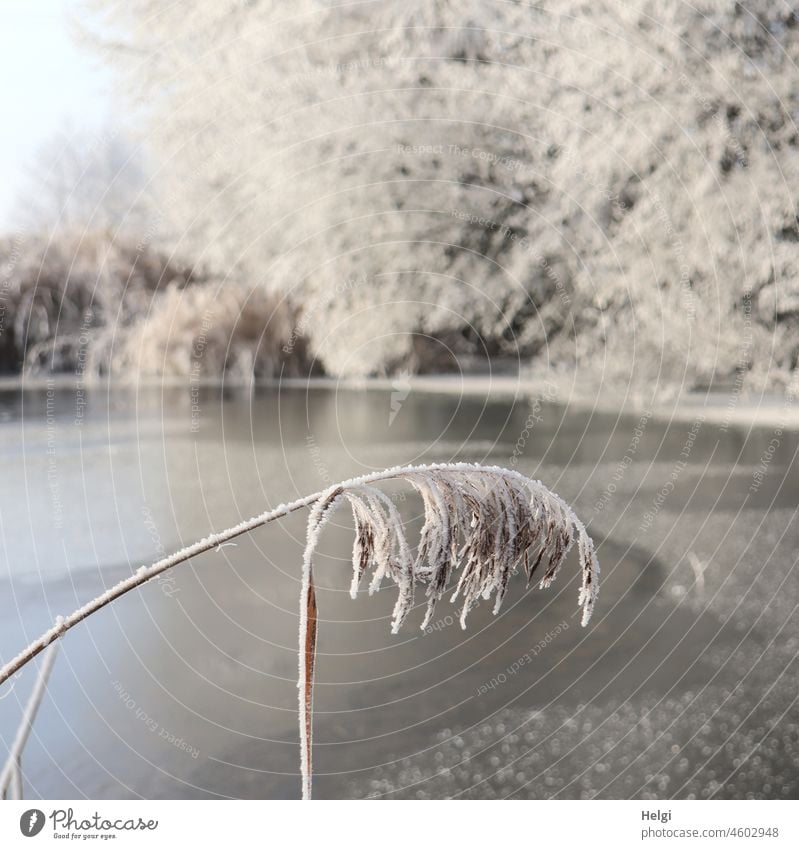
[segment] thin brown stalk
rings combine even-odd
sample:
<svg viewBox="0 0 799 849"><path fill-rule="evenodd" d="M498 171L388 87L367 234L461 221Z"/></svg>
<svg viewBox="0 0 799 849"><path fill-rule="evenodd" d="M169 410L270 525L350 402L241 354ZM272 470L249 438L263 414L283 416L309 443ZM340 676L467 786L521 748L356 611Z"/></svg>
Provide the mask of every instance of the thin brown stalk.
<svg viewBox="0 0 799 849"><path fill-rule="evenodd" d="M309 777L303 783L303 796L309 799L311 794L310 779L312 772L312 734L313 690L316 648L318 625L316 596L312 573L309 579L308 591L305 608L307 621L303 651L304 673L304 684L302 692L302 720L304 728L304 734L302 758L306 766L305 774Z"/></svg>

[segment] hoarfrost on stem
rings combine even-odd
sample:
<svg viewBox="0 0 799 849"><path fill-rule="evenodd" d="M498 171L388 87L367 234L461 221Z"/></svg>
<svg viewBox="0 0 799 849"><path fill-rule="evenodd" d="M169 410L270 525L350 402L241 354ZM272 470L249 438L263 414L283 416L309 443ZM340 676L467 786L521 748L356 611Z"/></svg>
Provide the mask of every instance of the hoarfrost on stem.
<svg viewBox="0 0 799 849"><path fill-rule="evenodd" d="M460 623L465 629L468 613L479 600L495 595L494 614L499 611L513 573L523 567L528 587L543 564L540 588L552 585L576 538L583 579L578 600L584 626L588 623L597 598L599 567L592 541L580 520L565 502L539 482L503 468L460 464L400 467L337 484L324 493L313 508L308 521L300 610L299 695L303 799L311 798L313 678L317 637L316 602L313 580L313 557L323 528L343 500L350 502L355 531L350 592L353 599L368 569L374 570L369 592L377 591L385 577L397 584L398 596L391 622L391 633L397 633L413 607L417 583L426 586L427 609L420 628L426 629L455 572L460 574L451 601L461 600ZM421 497L425 516L414 557L408 544L401 515L391 500L374 484L399 479L411 485Z"/></svg>

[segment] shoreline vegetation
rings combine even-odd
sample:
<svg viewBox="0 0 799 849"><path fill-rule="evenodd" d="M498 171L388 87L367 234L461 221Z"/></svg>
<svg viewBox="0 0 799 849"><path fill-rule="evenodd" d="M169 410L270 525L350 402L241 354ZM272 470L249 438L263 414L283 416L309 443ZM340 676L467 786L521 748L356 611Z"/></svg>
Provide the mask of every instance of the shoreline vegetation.
<svg viewBox="0 0 799 849"><path fill-rule="evenodd" d="M333 10L302 0L288 19L272 4L252 4L231 18L210 2L199 2L193 19L166 9L153 17L152 0L90 1L114 32L112 52L104 48L102 33L85 33L87 44L115 69L122 101L132 107L148 104L137 143L115 127L103 140L59 139L76 167L59 165L31 199L48 211L0 237L0 375L79 375L85 383L234 385L331 385L533 397L555 375L557 402L612 411L657 409L670 418L698 404L723 423L795 420L792 403L799 391L799 227L796 202L799 97L791 72L799 61L799 29L795 12L764 0L695 7L667 2L654 18L650 4L633 2L622 17L560 1L535 13L512 4L475 8L468 27L454 6L413 2L381 11L379 25L364 30L361 7ZM215 45L197 74L197 51L211 33ZM258 92L252 108L229 109L243 91ZM128 65L122 53L145 59ZM167 62L157 44L170 44Z"/></svg>
<svg viewBox="0 0 799 849"><path fill-rule="evenodd" d="M465 19L455 6L414 2L386 8L364 29L361 7L327 9L302 0L288 19L273 4L251 4L230 18L211 2L199 2L191 21L171 10L152 15L152 0L90 1L114 32L114 50L105 50L101 32L87 42L116 70L122 103L148 106L137 141L110 132L108 145L71 141L79 168L55 175L36 200L49 200L50 214L0 238L0 373L112 375L120 382L174 376L231 383L324 375L351 380L466 373L511 361L537 375L558 374L564 402L582 396L613 408L630 403L627 388L666 407L691 390L726 394L723 417L738 418L745 399L773 392L793 399L799 375L799 229L796 205L799 96L791 74L799 61L799 29L795 12L764 0L703 6L632 3L621 16L559 0L547 10L477 4ZM108 183L100 179L118 159L139 165ZM197 51L213 32L213 45L198 74ZM231 110L243 91L256 92L254 103Z"/></svg>

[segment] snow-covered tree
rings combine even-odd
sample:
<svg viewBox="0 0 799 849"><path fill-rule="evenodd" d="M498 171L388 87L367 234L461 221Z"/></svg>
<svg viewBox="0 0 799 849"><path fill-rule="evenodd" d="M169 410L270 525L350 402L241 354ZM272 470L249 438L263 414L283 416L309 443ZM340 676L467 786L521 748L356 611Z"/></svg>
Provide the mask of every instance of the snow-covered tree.
<svg viewBox="0 0 799 849"><path fill-rule="evenodd" d="M171 222L171 246L286 297L323 321L309 321L312 346L329 370L338 374L380 373L399 367L442 367L459 353L517 356L629 377L709 379L757 367L761 376L776 364L792 368L799 344L770 307L793 285L798 94L794 84L799 38L793 6L780 0L680 2L555 0L545 6L512 0L372 0L358 3L194 0L90 0L103 14L101 41L112 60L125 68L128 89L148 115L147 140L159 154L162 209Z"/></svg>

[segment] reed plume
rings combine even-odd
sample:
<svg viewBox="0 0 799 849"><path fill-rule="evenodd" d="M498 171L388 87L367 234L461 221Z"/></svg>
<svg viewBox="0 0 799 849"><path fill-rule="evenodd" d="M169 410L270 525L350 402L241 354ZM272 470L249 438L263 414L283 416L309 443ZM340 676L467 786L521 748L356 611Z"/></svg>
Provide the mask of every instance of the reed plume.
<svg viewBox="0 0 799 849"><path fill-rule="evenodd" d="M303 798L311 798L313 685L318 625L312 560L322 530L340 505L349 502L355 527L350 594L353 599L370 569L369 594L378 591L385 579L396 584L398 594L390 628L396 635L414 605L417 585L423 585L427 608L421 626L426 629L438 603L455 581L451 601L461 600L460 623L465 629L468 612L479 600L494 597L494 614L499 611L512 574L522 568L529 586L540 573L540 588L547 588L554 581L576 538L583 580L578 599L584 626L589 620L597 597L599 567L592 541L581 521L564 501L539 482L504 468L459 464L399 468L333 486L317 500L309 516L301 592L299 690ZM393 479L409 483L420 496L424 507L424 521L414 554L407 541L403 521L394 503L375 483Z"/></svg>

